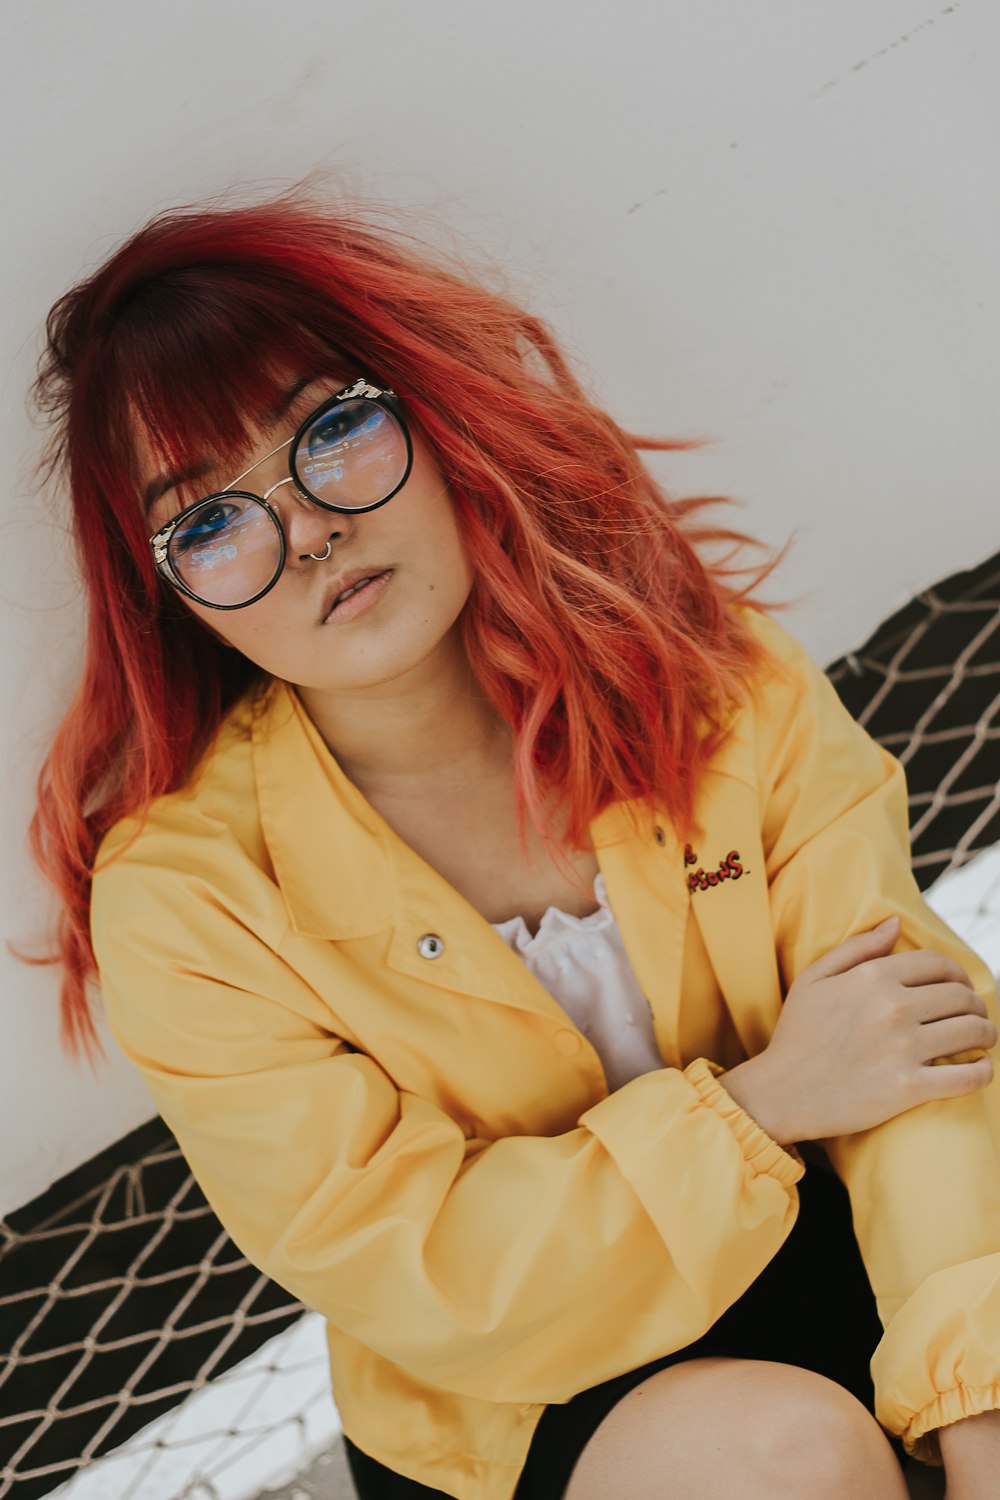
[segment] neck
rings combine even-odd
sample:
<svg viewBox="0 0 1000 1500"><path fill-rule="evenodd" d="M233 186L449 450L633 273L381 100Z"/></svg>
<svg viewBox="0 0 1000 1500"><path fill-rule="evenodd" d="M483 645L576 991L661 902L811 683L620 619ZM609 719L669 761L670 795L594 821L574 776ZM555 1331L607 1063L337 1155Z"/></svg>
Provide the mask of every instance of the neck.
<svg viewBox="0 0 1000 1500"><path fill-rule="evenodd" d="M463 653L452 651L422 663L402 679L345 692L329 693L300 686L296 691L315 726L351 781L365 794L416 791L429 780L466 783L511 771L511 737L509 729L485 698Z"/></svg>

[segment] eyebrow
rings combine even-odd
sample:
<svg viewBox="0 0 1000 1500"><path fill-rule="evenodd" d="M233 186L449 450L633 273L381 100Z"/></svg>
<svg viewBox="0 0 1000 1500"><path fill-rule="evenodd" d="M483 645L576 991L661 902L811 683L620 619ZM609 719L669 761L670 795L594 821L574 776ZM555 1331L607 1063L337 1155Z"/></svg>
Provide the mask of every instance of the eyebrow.
<svg viewBox="0 0 1000 1500"><path fill-rule="evenodd" d="M186 468L155 477L147 486L144 495L144 509L147 514L156 500L180 483L200 478L212 471L213 466L207 459ZM286 413L298 395L316 380L316 376L306 376L299 379L281 393L277 401L263 412L263 425L273 425Z"/></svg>

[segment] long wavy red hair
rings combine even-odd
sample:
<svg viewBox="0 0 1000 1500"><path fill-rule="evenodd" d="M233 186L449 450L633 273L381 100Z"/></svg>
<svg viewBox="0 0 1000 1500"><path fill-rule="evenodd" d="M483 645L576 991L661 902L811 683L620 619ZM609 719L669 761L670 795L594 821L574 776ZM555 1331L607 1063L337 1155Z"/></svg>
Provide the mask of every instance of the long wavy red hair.
<svg viewBox="0 0 1000 1500"><path fill-rule="evenodd" d="M259 669L210 635L154 570L138 490L133 438L138 426L166 459L181 466L207 451L226 456L246 451L249 421L276 400L281 370L351 366L393 387L449 480L476 578L462 622L468 656L486 695L514 731L519 810L538 826L553 791L567 811L569 839L582 845L590 820L613 800L644 799L686 829L699 770L725 737L727 714L761 661L762 650L726 603L750 598L784 553L757 567L729 566L747 535L700 522L696 513L719 497L668 500L638 458L638 450L682 448L687 443L629 435L589 400L544 324L397 233L297 192L254 207L185 207L158 215L52 307L35 394L55 425L48 461L68 482L89 611L85 671L41 773L31 834L34 852L64 904L53 961L63 961L62 1035L74 1053L99 1046L86 991L95 966L89 935L89 890L99 842L113 824L185 782ZM696 548L724 541L735 544L727 560L709 564Z"/></svg>

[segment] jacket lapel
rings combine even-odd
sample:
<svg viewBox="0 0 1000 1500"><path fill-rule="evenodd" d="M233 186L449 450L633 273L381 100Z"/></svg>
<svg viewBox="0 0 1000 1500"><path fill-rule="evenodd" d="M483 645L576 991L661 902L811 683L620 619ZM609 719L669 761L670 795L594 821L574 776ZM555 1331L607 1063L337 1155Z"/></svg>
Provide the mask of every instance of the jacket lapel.
<svg viewBox="0 0 1000 1500"><path fill-rule="evenodd" d="M597 858L607 886L609 902L621 932L627 955L652 1012L656 1042L666 1064L679 1066L678 1034L685 935L690 902L685 878L682 847L670 822L665 817L655 823L640 804L615 804L600 815L591 828Z"/></svg>
<svg viewBox="0 0 1000 1500"><path fill-rule="evenodd" d="M344 940L389 930L389 967L430 985L564 1018L566 1014L495 931L461 895L398 836L346 776L287 683L274 680L259 703L253 726L254 767L264 836L295 933L330 940ZM443 944L435 958L426 958L421 950L421 940L433 934Z"/></svg>
<svg viewBox="0 0 1000 1500"><path fill-rule="evenodd" d="M264 835L295 932L336 941L388 930L390 967L426 984L565 1019L563 1010L480 914L392 830L345 775L288 685L274 681L259 705L254 724L254 762ZM619 803L605 810L590 827L595 851L627 953L652 1013L658 1047L667 1065L680 1066L678 1034L686 925L691 907L747 1052L760 1050L773 1027L774 996L750 993L747 982L765 954L774 967L755 791L741 779L708 770L699 797L698 854L705 869L733 850L749 851L744 875L691 893L684 849L667 817L654 824L640 805ZM421 950L421 940L431 934L441 939L444 948L431 960ZM764 899L747 901L748 881Z"/></svg>
<svg viewBox="0 0 1000 1500"><path fill-rule="evenodd" d="M254 768L262 830L294 931L307 935L339 939L368 935L388 926L392 919L392 897L386 845L386 827L337 763L291 689L281 680L273 680L257 703L252 729Z"/></svg>
<svg viewBox="0 0 1000 1500"><path fill-rule="evenodd" d="M748 1057L758 1054L767 1044L779 1015L781 995L771 922L765 859L760 837L760 808L756 787L725 770L710 768L704 773L698 798L699 829L689 848L688 878L696 886L691 892L691 909L738 1035Z"/></svg>

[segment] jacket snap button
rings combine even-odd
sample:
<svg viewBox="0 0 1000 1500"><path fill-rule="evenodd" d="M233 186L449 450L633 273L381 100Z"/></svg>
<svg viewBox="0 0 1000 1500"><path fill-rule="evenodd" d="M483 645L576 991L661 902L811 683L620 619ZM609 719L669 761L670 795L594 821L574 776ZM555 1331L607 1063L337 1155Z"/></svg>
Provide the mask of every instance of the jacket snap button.
<svg viewBox="0 0 1000 1500"><path fill-rule="evenodd" d="M438 958L444 951L444 942L437 934L427 933L420 938L417 945L420 956L426 959L432 960Z"/></svg>
<svg viewBox="0 0 1000 1500"><path fill-rule="evenodd" d="M580 1050L581 1041L577 1033L567 1030L561 1030L556 1033L554 1040L555 1047L562 1054L568 1056L574 1055Z"/></svg>
<svg viewBox="0 0 1000 1500"><path fill-rule="evenodd" d="M666 835L663 829L660 825L656 825L654 833L655 840L658 845L663 846L666 844Z"/></svg>

